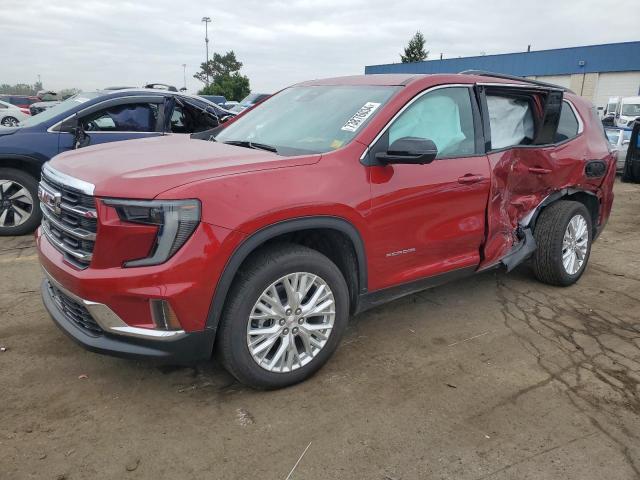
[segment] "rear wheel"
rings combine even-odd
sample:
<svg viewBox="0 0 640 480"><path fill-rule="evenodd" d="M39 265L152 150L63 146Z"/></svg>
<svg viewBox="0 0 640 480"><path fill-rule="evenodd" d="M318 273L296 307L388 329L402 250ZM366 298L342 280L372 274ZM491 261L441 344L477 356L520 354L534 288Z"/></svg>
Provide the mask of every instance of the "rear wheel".
<svg viewBox="0 0 640 480"><path fill-rule="evenodd" d="M261 251L240 271L230 293L224 312L218 338L217 352L228 371L243 383L256 388L280 388L300 382L315 373L329 358L336 348L346 328L349 312L349 298L347 285L338 267L326 257L314 250L294 244L281 244Z"/></svg>
<svg viewBox="0 0 640 480"><path fill-rule="evenodd" d="M0 236L21 235L34 231L40 221L41 216L37 194L37 180L27 173L19 170L7 168L0 168Z"/></svg>
<svg viewBox="0 0 640 480"><path fill-rule="evenodd" d="M584 272L590 255L592 236L592 230L591 215L585 206L581 203L573 201L559 201L544 209L536 223L534 234L537 245L537 249L533 257L533 264L534 272L539 281L553 285L567 286L576 282Z"/></svg>

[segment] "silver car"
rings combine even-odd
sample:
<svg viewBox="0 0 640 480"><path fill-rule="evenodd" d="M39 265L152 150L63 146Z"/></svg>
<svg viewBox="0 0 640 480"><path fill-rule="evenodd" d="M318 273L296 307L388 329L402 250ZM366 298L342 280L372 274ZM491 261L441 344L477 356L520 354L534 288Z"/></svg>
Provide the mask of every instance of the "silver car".
<svg viewBox="0 0 640 480"><path fill-rule="evenodd" d="M605 128L605 132L610 145L617 155L617 172L623 172L625 161L632 130L624 128Z"/></svg>

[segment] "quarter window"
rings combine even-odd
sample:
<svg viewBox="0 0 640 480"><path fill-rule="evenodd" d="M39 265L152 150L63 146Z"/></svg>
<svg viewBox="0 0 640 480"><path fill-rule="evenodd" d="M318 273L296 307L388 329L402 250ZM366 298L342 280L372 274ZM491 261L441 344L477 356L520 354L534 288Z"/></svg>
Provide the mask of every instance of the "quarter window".
<svg viewBox="0 0 640 480"><path fill-rule="evenodd" d="M112 106L87 115L81 120L84 131L122 132L155 132L157 123L158 111L158 105L146 103L134 103Z"/></svg>
<svg viewBox="0 0 640 480"><path fill-rule="evenodd" d="M565 101L562 105L560 117L557 132L555 138L555 142L561 142L575 137L578 135L579 125L578 121L570 105Z"/></svg>
<svg viewBox="0 0 640 480"><path fill-rule="evenodd" d="M460 87L449 87L435 90L424 95L408 107L394 122L389 129L389 145L400 138L413 137L432 140L438 148L438 154L436 158L451 157L470 155L475 153L475 140L472 105L469 88Z"/></svg>

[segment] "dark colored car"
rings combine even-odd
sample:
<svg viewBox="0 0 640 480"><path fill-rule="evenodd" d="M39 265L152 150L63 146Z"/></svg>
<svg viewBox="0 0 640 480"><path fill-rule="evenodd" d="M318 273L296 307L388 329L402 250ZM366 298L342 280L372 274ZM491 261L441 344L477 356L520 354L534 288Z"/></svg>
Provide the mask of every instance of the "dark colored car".
<svg viewBox="0 0 640 480"><path fill-rule="evenodd" d="M238 113L259 103L269 97L272 94L251 93L239 102L239 104L231 108L231 111Z"/></svg>
<svg viewBox="0 0 640 480"><path fill-rule="evenodd" d="M0 235L19 235L32 232L40 222L41 214L37 196L37 187L42 165L58 153L86 146L110 142L159 136L170 133L188 134L209 129L218 125L221 117L227 118L233 114L212 103L200 98L168 91L139 89L122 91L81 93L26 120L15 128L0 128L0 185L4 188L0 205Z"/></svg>
<svg viewBox="0 0 640 480"><path fill-rule="evenodd" d="M636 119L632 125L632 129L627 147L625 160L622 173L622 181L640 183L640 120Z"/></svg>
<svg viewBox="0 0 640 480"><path fill-rule="evenodd" d="M308 378L328 360L340 342L350 315L416 291L499 266L510 270L530 258L536 278L547 284L565 286L575 283L586 270L593 241L606 225L611 210L616 166L598 117L588 101L563 88L516 78L475 73L458 75L375 75L316 80L287 88L234 119L205 141L178 136L92 147L59 155L44 167L39 193L45 215L36 241L46 278L42 285L43 300L55 323L73 339L92 351L132 357L152 357L176 364L209 358L215 349L224 366L240 381L258 388L284 387Z"/></svg>

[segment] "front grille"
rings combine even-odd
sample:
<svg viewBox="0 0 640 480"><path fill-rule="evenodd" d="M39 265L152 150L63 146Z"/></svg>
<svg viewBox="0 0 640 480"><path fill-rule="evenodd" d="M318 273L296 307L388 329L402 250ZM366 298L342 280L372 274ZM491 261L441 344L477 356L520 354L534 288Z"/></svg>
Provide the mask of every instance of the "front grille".
<svg viewBox="0 0 640 480"><path fill-rule="evenodd" d="M95 321L85 306L64 293L51 282L47 281L49 290L52 298L60 310L66 318L77 326L85 330L90 334L94 336L102 334L103 330Z"/></svg>
<svg viewBox="0 0 640 480"><path fill-rule="evenodd" d="M94 197L57 182L51 178L43 171L39 189L40 204L43 215L42 226L43 232L53 246L62 253L67 261L78 268L83 269L89 266L94 248L97 229L97 216Z"/></svg>

